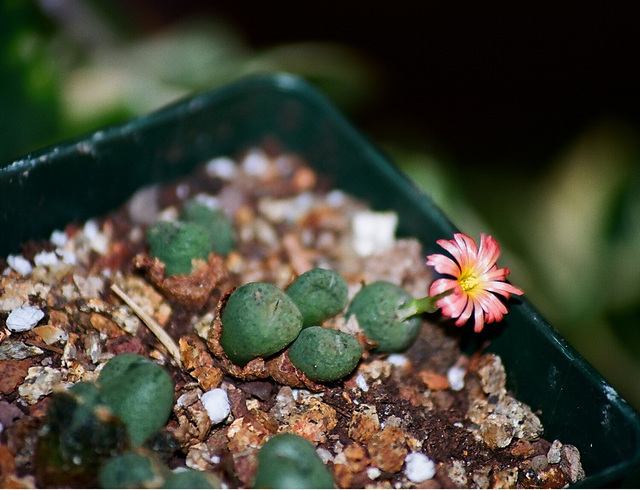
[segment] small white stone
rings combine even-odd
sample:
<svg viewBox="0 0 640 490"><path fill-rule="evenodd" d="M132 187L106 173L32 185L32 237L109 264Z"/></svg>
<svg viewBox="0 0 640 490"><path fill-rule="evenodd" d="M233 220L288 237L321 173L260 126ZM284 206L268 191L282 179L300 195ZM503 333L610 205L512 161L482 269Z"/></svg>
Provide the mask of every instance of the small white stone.
<svg viewBox="0 0 640 490"><path fill-rule="evenodd" d="M397 354L391 354L387 357L387 361L391 364L396 367L403 367L407 364L408 360L408 359L405 355L395 353Z"/></svg>
<svg viewBox="0 0 640 490"><path fill-rule="evenodd" d="M23 383L18 389L19 395L28 403L32 405L36 403L43 397L52 393L54 389L61 381L61 372L55 369L48 367L36 366L28 368L28 373Z"/></svg>
<svg viewBox="0 0 640 490"><path fill-rule="evenodd" d="M179 185L176 188L176 195L179 199L184 200L189 196L190 191L190 187L188 184L184 183Z"/></svg>
<svg viewBox="0 0 640 490"><path fill-rule="evenodd" d="M32 271L32 266L30 262L20 255L9 255L7 258L7 262L10 268L22 275L29 275Z"/></svg>
<svg viewBox="0 0 640 490"><path fill-rule="evenodd" d="M357 254L363 257L376 253L382 252L390 248L394 245L396 228L398 223L398 215L394 212L378 212L364 211L355 214L352 220L353 240L353 247Z"/></svg>
<svg viewBox="0 0 640 490"><path fill-rule="evenodd" d="M68 240L67 234L63 231L58 230L54 230L51 235L50 238L50 242L57 247L64 247L66 244Z"/></svg>
<svg viewBox="0 0 640 490"><path fill-rule="evenodd" d="M317 447L316 452L324 464L326 464L331 461L333 460L333 456L330 451L324 448L318 448Z"/></svg>
<svg viewBox="0 0 640 490"><path fill-rule="evenodd" d="M7 318L6 325L12 332L22 332L30 330L35 327L38 323L45 315L43 311L37 308L29 306L14 309Z"/></svg>
<svg viewBox="0 0 640 490"><path fill-rule="evenodd" d="M177 400L176 403L178 407L182 407L187 406L184 404L188 401L189 397L189 394L185 393L186 394L182 394Z"/></svg>
<svg viewBox="0 0 640 490"><path fill-rule="evenodd" d="M420 483L426 480L432 479L436 473L436 463L422 453L416 452L412 452L407 455L405 459L405 468L404 472L406 477L413 483Z"/></svg>
<svg viewBox="0 0 640 490"><path fill-rule="evenodd" d="M216 209L220 208L219 199L215 196L209 194L203 193L199 193L194 197L195 201L201 204L206 206L211 209Z"/></svg>
<svg viewBox="0 0 640 490"><path fill-rule="evenodd" d="M223 388L216 388L205 393L201 397L201 401L206 410L211 421L214 425L222 422L229 416L231 409L227 393Z"/></svg>
<svg viewBox="0 0 640 490"><path fill-rule="evenodd" d="M345 204L346 196L344 192L340 190L332 190L327 193L325 199L327 205L334 207L339 207Z"/></svg>
<svg viewBox="0 0 640 490"><path fill-rule="evenodd" d="M96 221L92 220L88 220L83 228L83 233L84 235L90 243L91 248L98 253L104 254L108 251L109 239L105 234L101 232Z"/></svg>
<svg viewBox="0 0 640 490"><path fill-rule="evenodd" d="M368 392L369 388L369 387L365 378L362 374L358 374L355 380L357 386L364 392Z"/></svg>
<svg viewBox="0 0 640 490"><path fill-rule="evenodd" d="M372 480L374 480L378 478L382 473L380 469L376 467L368 467L366 470L367 476Z"/></svg>
<svg viewBox="0 0 640 490"><path fill-rule="evenodd" d="M75 253L71 251L66 250L62 248L57 248L56 252L59 256L64 264L71 265L75 265L77 261L77 258Z"/></svg>
<svg viewBox="0 0 640 490"><path fill-rule="evenodd" d="M218 177L227 180L233 180L237 175L237 166L234 160L227 157L221 157L210 160L206 165L206 171L209 176L214 177Z"/></svg>
<svg viewBox="0 0 640 490"><path fill-rule="evenodd" d="M552 464L558 464L561 460L562 449L563 445L560 441L556 439L553 442L549 450L548 451L547 456L548 462Z"/></svg>
<svg viewBox="0 0 640 490"><path fill-rule="evenodd" d="M266 154L261 150L251 150L245 157L242 162L242 168L245 173L250 176L255 176L257 177L265 175L268 171L269 167L269 160Z"/></svg>
<svg viewBox="0 0 640 490"><path fill-rule="evenodd" d="M34 256L34 264L37 266L52 266L58 263L58 257L55 252L50 252L42 251Z"/></svg>
<svg viewBox="0 0 640 490"><path fill-rule="evenodd" d="M466 372L466 368L459 366L453 365L447 372L447 376L451 389L455 391L460 391L464 388L465 384L464 380Z"/></svg>

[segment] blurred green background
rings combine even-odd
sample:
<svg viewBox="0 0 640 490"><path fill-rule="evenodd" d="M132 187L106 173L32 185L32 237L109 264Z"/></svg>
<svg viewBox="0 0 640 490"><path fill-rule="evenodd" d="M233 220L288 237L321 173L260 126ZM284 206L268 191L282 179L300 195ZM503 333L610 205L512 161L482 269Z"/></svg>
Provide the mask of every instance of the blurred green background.
<svg viewBox="0 0 640 490"><path fill-rule="evenodd" d="M640 17L636 2L495 5L448 2L397 2L384 8L368 9L343 2L234 2L125 0L108 2L69 0L1 0L0 7L0 162L6 162L34 149L136 115L143 114L189 94L214 88L252 73L284 71L302 76L322 89L349 118L433 197L458 227L477 238L481 231L496 235L505 250L501 265L511 267L511 279L564 335L636 408L640 408L640 123L638 28Z"/></svg>

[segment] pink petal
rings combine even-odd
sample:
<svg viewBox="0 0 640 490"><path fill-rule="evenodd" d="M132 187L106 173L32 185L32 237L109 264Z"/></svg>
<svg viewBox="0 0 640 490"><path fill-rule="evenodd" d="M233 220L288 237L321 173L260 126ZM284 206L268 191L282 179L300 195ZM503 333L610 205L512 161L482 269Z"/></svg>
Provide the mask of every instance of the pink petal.
<svg viewBox="0 0 640 490"><path fill-rule="evenodd" d="M468 297L464 294L457 294L453 293L438 300L435 304L441 309L444 316L451 318L457 318L466 309L469 302Z"/></svg>
<svg viewBox="0 0 640 490"><path fill-rule="evenodd" d="M458 233L453 235L459 250L459 257L457 257L461 270L465 271L466 270L473 267L475 263L478 250L475 241L467 235L460 233Z"/></svg>
<svg viewBox="0 0 640 490"><path fill-rule="evenodd" d="M483 274L483 280L488 282L493 281L506 281L506 276L510 272L508 268L497 268L497 266L494 266Z"/></svg>
<svg viewBox="0 0 640 490"><path fill-rule="evenodd" d="M519 295L523 295L524 291L506 282L492 281L482 287L486 290L501 295L508 299L510 298L511 294Z"/></svg>
<svg viewBox="0 0 640 490"><path fill-rule="evenodd" d="M463 256L464 254L460 248L455 241L451 240L438 240L436 243L439 245L452 255L455 260L456 260L460 266L464 260Z"/></svg>
<svg viewBox="0 0 640 490"><path fill-rule="evenodd" d="M454 293L451 294L462 294L462 292L459 284L456 280L452 279L444 278L439 278L434 281L431 285L429 291L429 295L433 297L443 293L446 291L453 289Z"/></svg>
<svg viewBox="0 0 640 490"><path fill-rule="evenodd" d="M428 256L427 255L427 259L426 265L433 266L436 271L441 274L445 274L450 275L456 277L460 277L460 269L456 263L448 257L441 254L433 254Z"/></svg>
<svg viewBox="0 0 640 490"><path fill-rule="evenodd" d="M457 321L456 319L455 325L460 326L464 325L468 320L471 316L475 309L472 301L468 300L463 311L459 315Z"/></svg>
<svg viewBox="0 0 640 490"><path fill-rule="evenodd" d="M487 236L481 234L480 246L476 262L477 268L483 273L490 270L496 264L501 252L499 244L491 235Z"/></svg>
<svg viewBox="0 0 640 490"><path fill-rule="evenodd" d="M490 293L480 295L477 299L477 306L484 311L486 323L493 323L501 320L508 311L505 305L494 295Z"/></svg>
<svg viewBox="0 0 640 490"><path fill-rule="evenodd" d="M480 308L475 308L474 315L474 332L478 333L482 331L484 326L484 314L482 309Z"/></svg>

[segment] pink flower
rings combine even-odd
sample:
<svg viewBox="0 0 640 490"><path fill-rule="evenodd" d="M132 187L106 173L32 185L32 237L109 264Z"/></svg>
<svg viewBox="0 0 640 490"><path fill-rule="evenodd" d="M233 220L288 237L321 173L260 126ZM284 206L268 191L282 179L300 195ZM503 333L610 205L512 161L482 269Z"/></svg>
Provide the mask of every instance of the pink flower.
<svg viewBox="0 0 640 490"><path fill-rule="evenodd" d="M474 329L476 333L482 331L484 324L500 321L507 312L507 308L501 300L500 295L509 300L511 294L522 295L523 291L506 282L506 277L510 272L508 268L498 268L496 263L500 253L500 248L496 240L491 236L481 235L479 248L470 236L457 232L451 240L439 240L435 242L450 253L453 259L441 254L434 254L427 256L427 265L432 266L438 273L451 276L453 278L438 278L431 284L429 293L432 297L449 291L453 291L437 300L436 305L445 316L456 319L456 326L463 326L473 313L475 325Z"/></svg>

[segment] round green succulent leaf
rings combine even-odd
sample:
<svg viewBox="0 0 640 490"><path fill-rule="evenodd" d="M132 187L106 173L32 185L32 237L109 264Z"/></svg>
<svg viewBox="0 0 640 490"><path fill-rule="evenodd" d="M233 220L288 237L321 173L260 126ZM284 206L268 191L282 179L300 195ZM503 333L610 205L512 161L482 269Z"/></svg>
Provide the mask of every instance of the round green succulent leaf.
<svg viewBox="0 0 640 490"><path fill-rule="evenodd" d="M253 488L334 488L335 484L332 474L322 462L311 443L302 437L294 434L279 434L268 440L258 452L258 466L253 483Z"/></svg>
<svg viewBox="0 0 640 490"><path fill-rule="evenodd" d="M348 300L348 287L344 279L336 272L321 268L314 268L300 275L287 287L286 292L293 300L302 314L304 328L314 325L319 325L325 320L334 316L343 310Z"/></svg>
<svg viewBox="0 0 640 490"><path fill-rule="evenodd" d="M43 429L39 435L35 463L40 475L40 482L43 486L70 487L85 487L94 485L98 466L107 459L125 449L128 444L127 430L122 420L112 414L98 387L94 383L80 382L65 391L55 391L50 399Z"/></svg>
<svg viewBox="0 0 640 490"><path fill-rule="evenodd" d="M400 286L386 281L376 281L365 286L354 296L347 310L347 316L355 315L360 327L370 339L379 343L374 352L388 353L404 351L413 343L419 333L422 321L419 316L410 317L401 321L398 316L398 309L404 304L412 299L412 295Z"/></svg>
<svg viewBox="0 0 640 490"><path fill-rule="evenodd" d="M222 327L220 342L223 349L232 362L241 366L258 357L267 357L279 352L295 340L302 328L302 315L292 299L281 290L272 284L261 282L251 282L238 287L230 296L221 315Z"/></svg>
<svg viewBox="0 0 640 490"><path fill-rule="evenodd" d="M191 199L184 204L180 217L182 221L194 223L202 227L207 234L209 242L210 250L221 255L226 255L235 248L235 239L233 226L232 222L222 209L216 209L209 206L194 199Z"/></svg>
<svg viewBox="0 0 640 490"><path fill-rule="evenodd" d="M163 478L161 473L154 462L149 457L130 451L114 457L107 461L100 469L98 475L99 484L103 488L156 488L163 483Z"/></svg>
<svg viewBox="0 0 640 490"><path fill-rule="evenodd" d="M156 257L165 264L165 271L166 275L189 274L192 269L192 258L207 259L211 249L207 233L200 225L191 222L171 221L158 221L149 226L146 234L151 256Z"/></svg>
<svg viewBox="0 0 640 490"><path fill-rule="evenodd" d="M289 360L310 379L317 382L329 382L343 378L353 371L357 365L363 353L363 349L359 342L352 336L344 332L318 326L312 326L303 330L290 347L288 352Z"/></svg>
<svg viewBox="0 0 640 490"><path fill-rule="evenodd" d="M200 471L192 469L181 469L169 473L162 487L160 488L169 489L200 489L221 488L220 481L213 475Z"/></svg>
<svg viewBox="0 0 640 490"><path fill-rule="evenodd" d="M116 356L109 360L102 370L98 378L98 383L102 389L103 396L115 414L125 422L131 441L134 445L140 445L151 435L164 427L167 422L173 406L174 392L173 382L169 374L160 366L142 356L136 354L127 353Z"/></svg>

